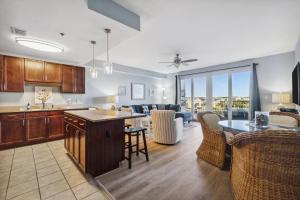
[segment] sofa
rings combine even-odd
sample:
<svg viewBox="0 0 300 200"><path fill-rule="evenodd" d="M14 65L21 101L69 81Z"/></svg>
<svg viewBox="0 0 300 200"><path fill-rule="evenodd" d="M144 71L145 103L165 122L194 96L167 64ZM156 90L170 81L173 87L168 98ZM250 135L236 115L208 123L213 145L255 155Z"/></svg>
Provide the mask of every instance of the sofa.
<svg viewBox="0 0 300 200"><path fill-rule="evenodd" d="M184 123L190 123L188 122L192 121L192 113L190 112L181 111L181 106L177 104L142 104L140 105L123 106L126 107L132 107L133 111L136 113L141 113L145 114L150 115L151 110L155 109L160 110L171 110L175 111L175 118L182 118Z"/></svg>

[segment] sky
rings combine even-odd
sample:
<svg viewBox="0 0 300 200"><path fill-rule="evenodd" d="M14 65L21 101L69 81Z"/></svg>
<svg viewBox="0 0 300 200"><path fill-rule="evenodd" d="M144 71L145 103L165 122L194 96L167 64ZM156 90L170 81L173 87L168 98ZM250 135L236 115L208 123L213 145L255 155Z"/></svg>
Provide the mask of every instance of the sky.
<svg viewBox="0 0 300 200"><path fill-rule="evenodd" d="M232 92L233 96L246 97L250 96L249 95L250 83L250 71L246 71L242 72L238 72L232 73ZM213 75L212 78L213 84L212 82L213 92L213 97L224 97L228 96L228 74L219 74L217 75ZM194 80L194 96L197 97L205 97L206 95L206 77L204 76L202 77L195 77ZM187 97L191 97L191 79L186 79L185 82L185 87L186 95Z"/></svg>

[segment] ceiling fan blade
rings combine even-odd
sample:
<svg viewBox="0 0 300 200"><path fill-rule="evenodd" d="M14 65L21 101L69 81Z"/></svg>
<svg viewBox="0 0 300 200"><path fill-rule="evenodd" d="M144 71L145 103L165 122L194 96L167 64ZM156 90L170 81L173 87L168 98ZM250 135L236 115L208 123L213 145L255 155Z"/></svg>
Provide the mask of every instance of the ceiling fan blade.
<svg viewBox="0 0 300 200"><path fill-rule="evenodd" d="M183 63L190 62L194 62L199 60L197 59L190 59L181 61Z"/></svg>
<svg viewBox="0 0 300 200"><path fill-rule="evenodd" d="M184 63L180 63L185 66L189 66L189 64L185 62L182 62Z"/></svg>
<svg viewBox="0 0 300 200"><path fill-rule="evenodd" d="M174 63L172 62L158 62L161 63Z"/></svg>

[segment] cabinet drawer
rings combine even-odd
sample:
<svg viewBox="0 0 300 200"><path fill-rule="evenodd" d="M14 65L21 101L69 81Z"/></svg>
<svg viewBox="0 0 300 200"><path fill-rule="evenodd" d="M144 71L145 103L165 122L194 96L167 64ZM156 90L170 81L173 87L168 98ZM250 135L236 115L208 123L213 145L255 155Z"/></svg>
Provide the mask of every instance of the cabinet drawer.
<svg viewBox="0 0 300 200"><path fill-rule="evenodd" d="M10 113L6 114L1 114L0 116L0 120L2 119L9 120L20 119L24 119L25 117L25 113Z"/></svg>
<svg viewBox="0 0 300 200"><path fill-rule="evenodd" d="M64 115L64 111L49 111L48 114L48 116L60 115Z"/></svg>
<svg viewBox="0 0 300 200"><path fill-rule="evenodd" d="M69 123L81 129L85 130L86 128L86 121L80 118L65 114L64 120Z"/></svg>
<svg viewBox="0 0 300 200"><path fill-rule="evenodd" d="M30 112L26 113L26 118L27 118L30 117L28 118L33 117L46 117L47 116L47 112L46 112L40 111L42 112Z"/></svg>

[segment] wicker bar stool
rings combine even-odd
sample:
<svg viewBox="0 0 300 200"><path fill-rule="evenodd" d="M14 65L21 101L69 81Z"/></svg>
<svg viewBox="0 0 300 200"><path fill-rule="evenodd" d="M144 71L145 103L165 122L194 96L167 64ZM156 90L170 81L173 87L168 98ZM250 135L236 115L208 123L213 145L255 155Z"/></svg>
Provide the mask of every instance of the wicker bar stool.
<svg viewBox="0 0 300 200"><path fill-rule="evenodd" d="M136 156L139 156L139 153L141 153L145 154L146 160L147 161L149 161L149 158L147 146L145 133L147 129L145 128L139 127L135 127L137 128L129 128L125 129L125 136L126 134L128 138L128 142L125 142L125 146L124 149L128 149L128 154L127 158L125 155L125 159L128 160L128 165L129 169L131 168L132 164L132 154L136 152ZM143 140L144 148L140 149L139 144L139 136L142 135ZM132 137L136 137L136 144L132 144ZM136 147L136 151L133 151L133 147Z"/></svg>

